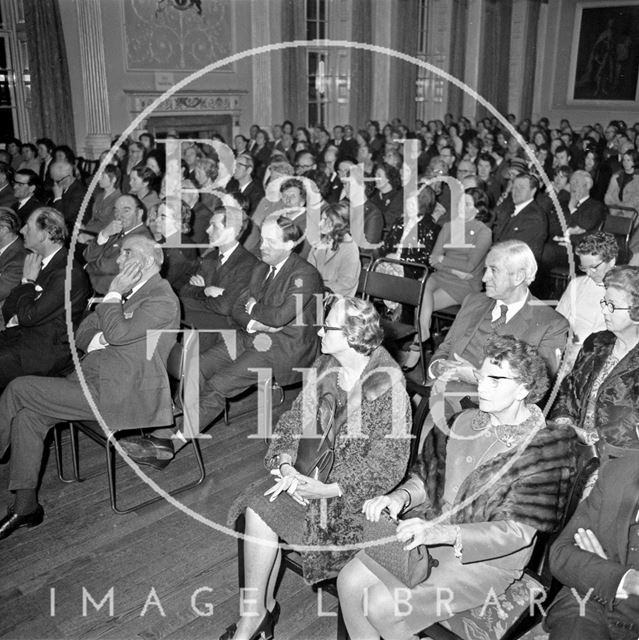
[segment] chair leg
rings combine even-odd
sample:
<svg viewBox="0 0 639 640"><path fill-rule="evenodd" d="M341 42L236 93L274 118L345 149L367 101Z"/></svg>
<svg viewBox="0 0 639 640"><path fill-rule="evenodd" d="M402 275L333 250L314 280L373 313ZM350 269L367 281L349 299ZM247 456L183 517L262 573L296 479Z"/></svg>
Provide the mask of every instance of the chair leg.
<svg viewBox="0 0 639 640"><path fill-rule="evenodd" d="M54 449L58 479L64 483L71 483L75 482L76 478L65 478L63 471L63 460L62 453L61 432L60 434L61 425L55 425L53 430L54 442Z"/></svg>
<svg viewBox="0 0 639 640"><path fill-rule="evenodd" d="M79 463L79 447L77 434L78 434L77 426L73 423L70 423L70 440L71 444L72 460L74 475L74 479L79 482L83 481L80 476Z"/></svg>

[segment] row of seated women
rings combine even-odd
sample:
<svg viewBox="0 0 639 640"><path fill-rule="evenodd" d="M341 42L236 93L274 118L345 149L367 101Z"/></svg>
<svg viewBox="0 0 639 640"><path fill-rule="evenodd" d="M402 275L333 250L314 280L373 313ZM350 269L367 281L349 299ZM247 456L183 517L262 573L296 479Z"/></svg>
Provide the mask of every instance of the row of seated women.
<svg viewBox="0 0 639 640"><path fill-rule="evenodd" d="M305 579L311 584L336 576L345 621L352 640L379 638L408 639L432 624L486 603L487 598L501 594L523 574L538 534L556 531L563 517L568 492L587 446L605 460L639 450L639 295L639 267L614 267L614 256L594 265L585 246L582 265L588 274L609 270L592 284L601 290L600 306L606 330L593 333L585 341L572 372L564 379L547 421L538 405L547 393L549 382L546 367L535 348L508 335L489 339L482 367L477 371L479 406L456 415L449 427L443 476L433 471L431 439L423 433L419 443L410 444L410 406L400 370L381 345L383 337L378 314L370 303L354 298L342 298L332 306L319 333L323 354L316 362L318 388L305 388L279 422L264 461L269 474L239 495L229 519L245 514L244 586L252 596L241 603L241 617L221 638L240 640L271 638L281 610L274 595L283 547L300 550ZM335 460L323 481L302 466L301 443L308 433L323 433L330 442ZM424 544L436 562L426 580L408 582L395 559ZM401 549L384 554L373 541L389 536L389 525ZM638 620L614 637L629 640L639 634ZM419 455L406 473L410 447L418 446ZM590 248L604 253L607 245L591 243ZM442 590L448 594L442 607Z"/></svg>

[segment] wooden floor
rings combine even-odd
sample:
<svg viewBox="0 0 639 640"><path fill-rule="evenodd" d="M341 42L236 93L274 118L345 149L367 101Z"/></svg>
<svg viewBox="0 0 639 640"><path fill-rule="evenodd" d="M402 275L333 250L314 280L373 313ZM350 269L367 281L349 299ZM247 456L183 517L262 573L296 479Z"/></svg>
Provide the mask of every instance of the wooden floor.
<svg viewBox="0 0 639 640"><path fill-rule="evenodd" d="M100 475L79 483L63 484L57 478L53 456L48 461L39 497L46 514L44 524L32 530L22 529L0 543L0 637L37 639L127 638L216 639L238 615L237 541L231 536L204 524L164 501L128 515L117 515L110 510L102 448L81 435L81 468L86 474L101 468ZM213 438L202 443L208 477L201 486L177 497L181 504L224 526L229 505L244 486L263 475L264 441L247 437L256 432L254 411L225 425L220 420L208 432ZM336 636L336 599L325 593L318 609L318 596L296 573L286 571L278 595L283 610L275 635L278 640L333 640ZM186 448L163 472L143 467L160 484L180 483L192 472L193 458ZM127 466L119 470L122 508L151 491ZM11 495L4 490L8 482L8 464L0 465L0 508L4 514ZM109 614L108 601L98 612L86 594L98 604L112 588L113 615ZM256 406L256 394L232 406L235 413Z"/></svg>

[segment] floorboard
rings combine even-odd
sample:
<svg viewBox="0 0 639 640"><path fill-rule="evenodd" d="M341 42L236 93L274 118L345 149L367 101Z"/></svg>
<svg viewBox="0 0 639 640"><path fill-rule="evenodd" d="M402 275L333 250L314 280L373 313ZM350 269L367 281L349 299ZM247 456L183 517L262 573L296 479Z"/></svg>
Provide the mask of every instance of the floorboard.
<svg viewBox="0 0 639 640"><path fill-rule="evenodd" d="M34 530L21 530L0 543L0 637L12 639L146 639L194 640L217 638L238 615L237 540L222 530L212 528L164 501L124 516L114 514L110 508L103 449L80 434L81 475L98 474L79 483L63 484L57 477L52 450L44 471L40 499L46 514L45 522ZM243 488L264 475L263 458L267 446L261 439L247 438L256 431L256 393L233 405L229 426L220 420L208 432L213 438L201 441L207 476L202 486L176 496L182 505L224 527L229 506ZM286 571L277 595L283 611L276 632L276 640L333 640L336 636L336 598L324 593L320 611L317 594L296 573ZM185 449L164 471L143 470L162 487L175 487L193 474L193 456ZM153 495L151 491L126 465L117 469L119 505L123 506ZM98 603L113 589L113 612L109 611L108 601L97 611L88 596ZM8 463L0 465L0 487L8 486ZM3 514L10 501L10 493L0 492L0 509ZM67 433L65 437L65 470L71 472ZM284 405L275 409L276 416L291 403L290 392ZM247 415L232 417L247 409Z"/></svg>

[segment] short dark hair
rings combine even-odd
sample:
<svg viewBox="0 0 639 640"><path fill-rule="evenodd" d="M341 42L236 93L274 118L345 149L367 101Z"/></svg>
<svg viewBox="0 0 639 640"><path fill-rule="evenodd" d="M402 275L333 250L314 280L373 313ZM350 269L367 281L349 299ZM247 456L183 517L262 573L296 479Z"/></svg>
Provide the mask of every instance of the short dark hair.
<svg viewBox="0 0 639 640"><path fill-rule="evenodd" d="M34 156L37 155L37 146L29 142L26 143L21 144L21 151L26 148L30 149L34 155Z"/></svg>
<svg viewBox="0 0 639 640"><path fill-rule="evenodd" d="M614 235L606 232L598 231L586 235L580 240L576 247L575 252L579 255L588 255L599 256L607 262L618 257L619 247Z"/></svg>
<svg viewBox="0 0 639 640"><path fill-rule="evenodd" d="M477 162L482 161L489 162L491 167L491 171L495 168L496 162L495 158L490 154L489 153L481 152L477 157Z"/></svg>
<svg viewBox="0 0 639 640"><path fill-rule="evenodd" d="M131 171L136 173L141 180L150 187L155 179L155 174L147 167L143 164L135 165Z"/></svg>
<svg viewBox="0 0 639 640"><path fill-rule="evenodd" d="M535 175L526 172L522 172L522 173L518 175L513 179L518 179L525 178L528 182L530 190L531 189L539 190L539 181Z"/></svg>
<svg viewBox="0 0 639 640"><path fill-rule="evenodd" d="M279 192L282 193L286 190L290 188L295 188L299 190L302 197L306 200L306 190L303 182L296 178L291 178L282 182L280 186Z"/></svg>
<svg viewBox="0 0 639 640"><path fill-rule="evenodd" d="M297 244L302 237L303 233L299 226L293 221L283 215L279 215L274 221L281 229L284 242L292 241Z"/></svg>
<svg viewBox="0 0 639 640"><path fill-rule="evenodd" d="M558 153L565 152L569 157L570 155L570 151L568 147L562 144L562 145L557 146L554 153L555 157Z"/></svg>
<svg viewBox="0 0 639 640"><path fill-rule="evenodd" d="M395 167L387 163L379 163L375 168L375 172L379 169L383 170L391 186L395 190L401 188L402 182L400 171Z"/></svg>
<svg viewBox="0 0 639 640"><path fill-rule="evenodd" d="M40 179L37 173L30 169L24 168L25 169L20 169L15 172L15 176L19 175L27 178L27 184L30 186L36 186L36 188L40 186Z"/></svg>
<svg viewBox="0 0 639 640"><path fill-rule="evenodd" d="M36 140L36 146L43 145L48 149L49 153L51 153L55 146L53 142L50 138L44 137L43 137Z"/></svg>
<svg viewBox="0 0 639 640"><path fill-rule="evenodd" d="M8 207L0 206L0 225L3 225L7 227L11 233L17 235L22 225L17 213Z"/></svg>
<svg viewBox="0 0 639 640"><path fill-rule="evenodd" d="M14 173L13 170L10 165L4 162L0 161L0 174L5 175L8 181L11 182L13 181L13 177Z"/></svg>
<svg viewBox="0 0 639 640"><path fill-rule="evenodd" d="M485 357L495 364L506 362L517 376L529 393L526 399L530 402L536 402L542 398L548 389L549 382L547 365L535 347L510 335L495 335L489 339L484 348Z"/></svg>
<svg viewBox="0 0 639 640"><path fill-rule="evenodd" d="M122 173L120 169L117 165L113 164L107 164L104 169L104 173L111 177L115 179L114 183L116 187L119 187Z"/></svg>

